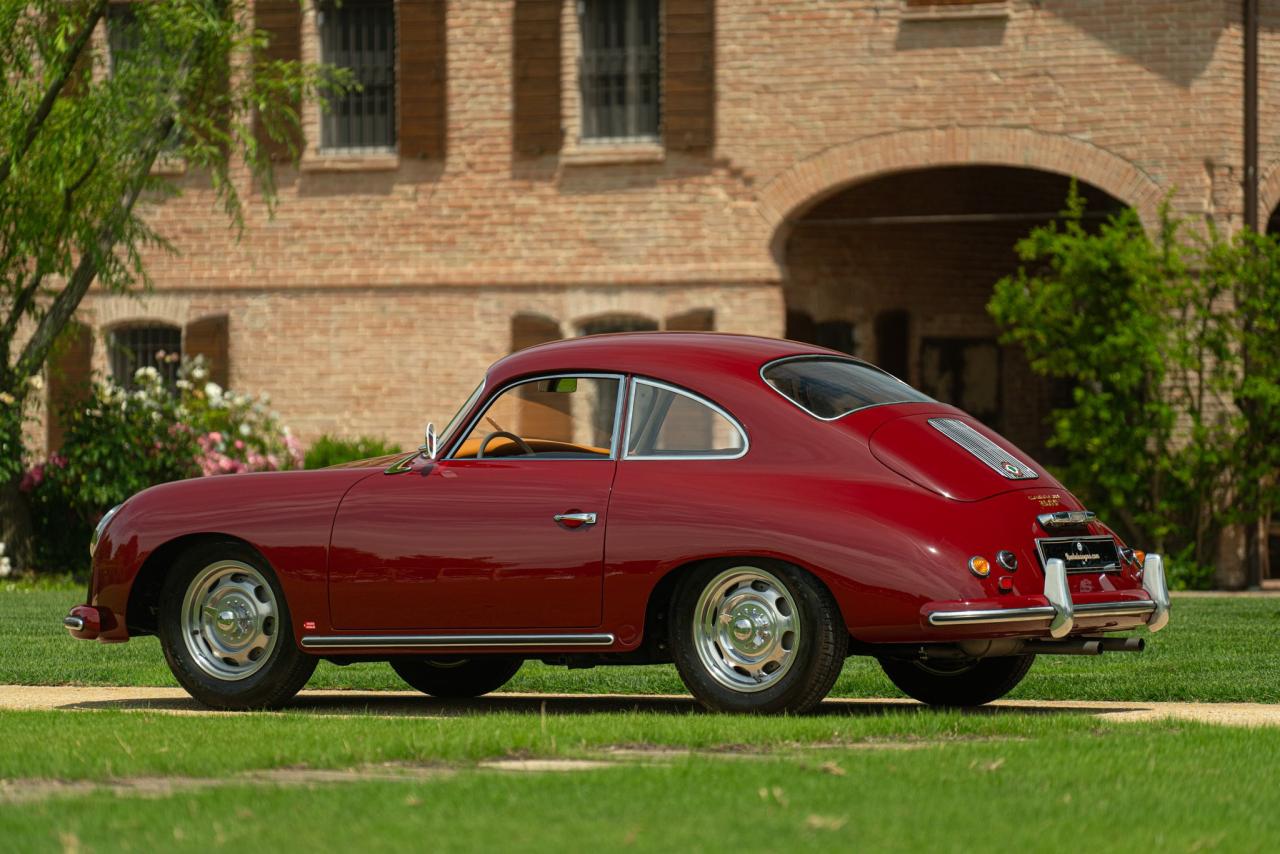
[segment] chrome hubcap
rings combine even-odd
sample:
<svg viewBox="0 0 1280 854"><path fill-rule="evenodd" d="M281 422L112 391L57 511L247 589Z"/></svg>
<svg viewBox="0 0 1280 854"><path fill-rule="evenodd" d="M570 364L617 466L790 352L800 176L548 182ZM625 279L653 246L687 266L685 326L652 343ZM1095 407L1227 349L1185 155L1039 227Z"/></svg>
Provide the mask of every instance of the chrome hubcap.
<svg viewBox="0 0 1280 854"><path fill-rule="evenodd" d="M240 561L224 560L210 565L201 571L188 587L182 607L182 630L187 647L199 669L220 680L233 681L249 677L265 665L277 640L277 606L270 584L257 569Z"/></svg>
<svg viewBox="0 0 1280 854"><path fill-rule="evenodd" d="M727 570L716 577L705 588L696 605L693 631L695 647L702 664L717 682L736 691L755 692L770 687L783 677L793 664L800 635L800 620L789 591L777 577L759 568L743 566Z"/></svg>

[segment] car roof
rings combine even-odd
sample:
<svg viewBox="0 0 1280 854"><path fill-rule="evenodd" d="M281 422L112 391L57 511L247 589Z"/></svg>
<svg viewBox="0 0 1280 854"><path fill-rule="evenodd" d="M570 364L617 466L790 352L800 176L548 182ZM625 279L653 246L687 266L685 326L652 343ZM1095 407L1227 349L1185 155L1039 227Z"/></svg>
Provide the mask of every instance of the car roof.
<svg viewBox="0 0 1280 854"><path fill-rule="evenodd" d="M826 355L849 359L847 354L800 342L756 336L709 332L630 332L585 336L537 345L514 353L496 362L489 371L490 381L501 382L524 375L561 371L591 370L649 375L659 378L721 373L756 374L764 363L789 356Z"/></svg>

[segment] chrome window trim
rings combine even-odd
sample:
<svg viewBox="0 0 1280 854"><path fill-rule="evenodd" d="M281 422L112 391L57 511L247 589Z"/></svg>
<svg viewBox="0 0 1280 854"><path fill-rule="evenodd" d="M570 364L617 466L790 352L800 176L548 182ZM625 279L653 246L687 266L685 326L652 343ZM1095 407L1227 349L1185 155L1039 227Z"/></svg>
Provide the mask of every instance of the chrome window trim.
<svg viewBox="0 0 1280 854"><path fill-rule="evenodd" d="M623 374L592 372L558 372L516 379L498 388L478 413L467 423L465 428L458 434L458 440L446 455L441 456L441 460L455 460L454 454L474 428L477 423L501 396L511 389L528 383L554 379L613 379L619 383L619 391L615 408L613 430L611 434L611 454L606 458L589 457L580 459L542 458L544 462L616 461L619 457L618 452L618 443L623 400L625 396L627 375ZM493 459L510 461L517 459L526 461L537 460L537 456L522 455L517 457L485 458L472 458L477 460Z"/></svg>
<svg viewBox="0 0 1280 854"><path fill-rule="evenodd" d="M449 635L435 634L413 635L312 635L303 637L301 643L304 648L315 649L354 648L440 649L457 649L486 647L507 648L570 647L607 647L615 644L615 636L610 633L586 633L582 634L467 634Z"/></svg>
<svg viewBox="0 0 1280 854"><path fill-rule="evenodd" d="M719 405L695 393L658 380L635 376L631 376L627 396L627 415L622 444L622 460L662 460L666 461L687 460L711 460L724 461L740 459L746 455L750 447L749 437L746 430L739 421ZM636 386L641 383L673 392L709 408L726 419L738 433L742 441L742 449L734 455L717 454L694 454L682 455L658 454L632 455L629 450Z"/></svg>
<svg viewBox="0 0 1280 854"><path fill-rule="evenodd" d="M855 357L819 354L799 354L774 359L762 365L758 372L763 384L790 404L815 419L824 422L831 422L839 420L851 414L882 406L937 402L930 398L924 401L905 400L901 401L889 401L870 404L852 409L835 416L827 417L820 416L789 397L770 382L764 374L771 367L785 362L798 361L821 361L844 362L871 369L887 376L918 394L924 394L917 389L896 376L870 363Z"/></svg>

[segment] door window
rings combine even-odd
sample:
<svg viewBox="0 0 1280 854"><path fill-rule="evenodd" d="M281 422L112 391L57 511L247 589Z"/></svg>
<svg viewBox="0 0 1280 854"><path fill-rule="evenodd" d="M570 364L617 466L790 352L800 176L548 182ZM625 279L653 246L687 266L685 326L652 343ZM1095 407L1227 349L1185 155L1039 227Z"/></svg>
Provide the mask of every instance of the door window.
<svg viewBox="0 0 1280 854"><path fill-rule="evenodd" d="M517 384L502 391L472 425L469 433L453 454L453 459L535 458L542 459L609 459L614 456L620 377L593 375L543 377Z"/></svg>
<svg viewBox="0 0 1280 854"><path fill-rule="evenodd" d="M627 434L627 458L689 459L694 458L736 458L745 454L747 447L745 432L720 408L688 392L658 382L637 379L633 383Z"/></svg>

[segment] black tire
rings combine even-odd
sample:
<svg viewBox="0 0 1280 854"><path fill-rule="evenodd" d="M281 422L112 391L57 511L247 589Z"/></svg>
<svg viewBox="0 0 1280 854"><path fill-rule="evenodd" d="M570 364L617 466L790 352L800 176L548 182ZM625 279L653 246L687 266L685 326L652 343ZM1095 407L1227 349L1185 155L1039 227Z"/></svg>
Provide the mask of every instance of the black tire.
<svg viewBox="0 0 1280 854"><path fill-rule="evenodd" d="M886 675L897 687L909 696L926 704L951 707L967 707L983 705L1006 695L1021 682L1034 662L1035 654L981 659L973 663L952 665L939 662L931 665L900 659L881 659L880 663Z"/></svg>
<svg viewBox="0 0 1280 854"><path fill-rule="evenodd" d="M511 680L523 664L523 659L494 655L471 657L399 658L390 660L391 667L408 685L425 694L444 699L474 698L495 691Z"/></svg>
<svg viewBox="0 0 1280 854"><path fill-rule="evenodd" d="M842 669L847 652L849 636L837 604L828 589L809 573L785 563L755 559L727 559L708 562L688 572L679 582L673 596L669 615L670 645L678 672L691 693L704 706L712 711L758 713L805 713L821 702L831 690ZM742 578L749 579L752 572L765 574L782 585L774 617L788 618L781 603L799 617L787 655L788 663L757 678L764 687L726 684L735 678L732 658L715 639L699 629L700 611L704 625L725 625L725 631L735 631L738 622L730 623L721 616L707 622L707 615L722 613L720 603L727 603L750 588L772 590L772 580L762 579L762 588L749 581L733 581L740 569ZM755 639L775 637L783 645L788 629L778 632L768 613L762 615L762 623L741 630ZM738 673L745 680L753 678L747 670ZM772 647L767 639L762 649L766 655ZM767 625L769 634L758 630ZM727 587L723 596L716 591Z"/></svg>
<svg viewBox="0 0 1280 854"><path fill-rule="evenodd" d="M180 556L163 584L159 601L158 632L167 663L178 682L197 700L208 707L225 710L278 709L292 698L308 681L317 664L317 659L302 652L295 642L287 603L275 574L260 554L236 540L200 544ZM211 673L198 662L186 639L183 626L184 598L197 579L212 567L227 562L236 562L252 567L268 585L273 611L270 635L274 640L262 663L254 662L255 672L242 678L223 678Z"/></svg>

